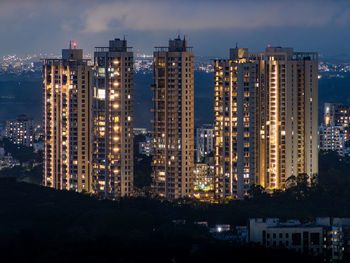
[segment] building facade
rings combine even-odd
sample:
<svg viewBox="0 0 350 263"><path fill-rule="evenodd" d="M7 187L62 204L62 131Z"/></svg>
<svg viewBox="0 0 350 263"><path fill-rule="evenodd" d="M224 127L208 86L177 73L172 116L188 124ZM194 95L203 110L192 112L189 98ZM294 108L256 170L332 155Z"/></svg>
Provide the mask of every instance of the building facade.
<svg viewBox="0 0 350 263"><path fill-rule="evenodd" d="M156 195L162 196L168 199L175 199L191 195L193 188L194 145L194 56L185 39L178 38L169 41L169 46L156 48L154 55L154 84L152 85L153 93L153 152L152 154L153 160L152 164L153 190Z"/></svg>
<svg viewBox="0 0 350 263"><path fill-rule="evenodd" d="M215 60L214 85L214 112L215 146L215 194L217 198L224 198L228 197L237 198L243 198L249 189L250 185L254 183L256 164L256 118L256 67L254 62L250 62L245 59L243 55L246 50L240 50L229 60Z"/></svg>
<svg viewBox="0 0 350 263"><path fill-rule="evenodd" d="M230 60L215 60L214 86L215 150L216 165L215 172L215 190L217 197L222 198L226 197L241 198L246 195L250 185L254 183L261 185L269 190L284 189L286 180L289 176L304 173L314 176L318 171L318 58L317 53L310 53L294 52L292 48L268 47L265 52L255 53L240 48L230 49Z"/></svg>
<svg viewBox="0 0 350 263"><path fill-rule="evenodd" d="M324 254L324 247L323 249L324 241L324 227L317 225L303 225L298 221L292 220L282 223L276 218L268 218L264 220L260 218L249 219L249 242L258 243L265 247L276 248L285 248L295 250L301 252L308 253L312 255L319 256Z"/></svg>
<svg viewBox="0 0 350 263"><path fill-rule="evenodd" d="M138 148L139 152L138 153L143 155L150 156L152 152L152 136L151 134L148 134L144 135L144 140L138 143Z"/></svg>
<svg viewBox="0 0 350 263"><path fill-rule="evenodd" d="M34 129L35 131L35 125L33 120L28 118L26 115L21 115L16 118L16 120L10 120L6 122L6 136L12 143L25 146L28 147L33 147L34 140L35 134Z"/></svg>
<svg viewBox="0 0 350 263"><path fill-rule="evenodd" d="M133 171L134 167L133 152L133 120L134 116L133 111L133 53L125 40L116 39L109 42L109 47L96 47L94 55L93 101L92 103L93 127L92 135L93 137L93 146L92 150L93 160L92 168L93 192L99 195L109 198L116 198L126 196L131 196L133 192Z"/></svg>
<svg viewBox="0 0 350 263"><path fill-rule="evenodd" d="M199 162L203 161L203 158L212 152L213 152L214 148L214 128L212 124L206 124L196 129L196 161Z"/></svg>
<svg viewBox="0 0 350 263"><path fill-rule="evenodd" d="M320 148L319 149L323 151L333 151L337 152L340 156L344 156L345 152L345 130L343 126L335 126L333 122L332 122L327 126L321 124L319 131L320 140L319 144Z"/></svg>
<svg viewBox="0 0 350 263"><path fill-rule="evenodd" d="M147 135L145 134L151 133L146 129L148 128L133 128L133 132L134 136L143 135Z"/></svg>
<svg viewBox="0 0 350 263"><path fill-rule="evenodd" d="M309 222L303 224L298 220L289 220L283 221L278 218L255 218L249 219L248 226L248 234L249 242L253 243L257 243L265 247L274 248L283 248L290 249L316 256L321 256L327 262L341 262L344 258L344 254L348 254L349 250L348 239L350 220L349 218L340 218L324 217L322 218L316 218Z"/></svg>
<svg viewBox="0 0 350 263"><path fill-rule="evenodd" d="M349 133L350 111L350 106L344 105L340 103L325 103L324 108L324 125L327 126L333 123L334 126L339 126L343 127L344 139L346 143L349 139Z"/></svg>
<svg viewBox="0 0 350 263"><path fill-rule="evenodd" d="M213 191L214 189L213 179L214 177L214 171L213 167L208 164L204 163L196 163L194 167L194 190L196 191L200 190L207 191Z"/></svg>
<svg viewBox="0 0 350 263"><path fill-rule="evenodd" d="M43 65L44 93L44 185L46 186L62 190L71 190L81 192L91 192L91 139L90 135L91 123L91 97L90 93L92 78L91 68L88 64L87 60L83 59L83 50L70 47L71 48L62 50L62 59L45 59Z"/></svg>

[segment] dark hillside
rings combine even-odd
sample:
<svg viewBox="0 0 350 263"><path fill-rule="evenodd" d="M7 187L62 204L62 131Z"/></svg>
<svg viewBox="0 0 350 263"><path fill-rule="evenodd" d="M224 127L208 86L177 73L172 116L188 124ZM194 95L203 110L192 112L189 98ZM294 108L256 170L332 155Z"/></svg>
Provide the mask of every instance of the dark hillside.
<svg viewBox="0 0 350 263"><path fill-rule="evenodd" d="M246 246L220 241L212 238L206 230L192 224L178 225L171 224L170 219L190 215L189 205L183 206L157 200L143 199L127 199L117 202L97 200L88 196L71 192L58 191L34 185L19 183L11 179L0 179L0 252L3 259L9 258L10 262L126 262L223 262L234 257L237 262L244 260L248 262L267 259L271 262L293 262L318 262L317 259L291 251L264 249L254 246ZM190 210L198 210L192 205Z"/></svg>

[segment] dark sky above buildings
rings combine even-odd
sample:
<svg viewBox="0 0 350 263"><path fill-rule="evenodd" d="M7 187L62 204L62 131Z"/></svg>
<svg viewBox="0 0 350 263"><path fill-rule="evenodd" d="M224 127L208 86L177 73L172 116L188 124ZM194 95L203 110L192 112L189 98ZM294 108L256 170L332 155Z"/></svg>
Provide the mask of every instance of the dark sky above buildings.
<svg viewBox="0 0 350 263"><path fill-rule="evenodd" d="M1 42L0 55L13 54L23 55L44 52L52 52L58 54L60 49L68 46L69 40L76 40L79 46L88 52L92 52L94 46L106 46L109 39L125 36L136 52L151 53L154 46L162 46L167 45L168 39L179 35L186 35L190 45L194 46L196 55L224 57L228 56L228 48L235 46L237 41L239 47L247 47L252 50L261 51L269 44L276 46L289 46L301 51L316 51L327 57L346 55L350 55L350 0L344 0L224 0L65 0L0 0L0 30Z"/></svg>

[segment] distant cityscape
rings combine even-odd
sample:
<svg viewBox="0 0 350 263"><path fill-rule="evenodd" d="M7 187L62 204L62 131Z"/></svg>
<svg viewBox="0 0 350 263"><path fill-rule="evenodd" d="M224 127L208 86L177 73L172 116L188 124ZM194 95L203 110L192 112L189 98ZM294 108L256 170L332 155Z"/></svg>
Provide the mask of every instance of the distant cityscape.
<svg viewBox="0 0 350 263"><path fill-rule="evenodd" d="M43 76L43 122L37 123L29 116L23 114L14 119L8 119L0 129L0 173L20 170L23 181L31 181L34 173L38 183L59 190L67 190L90 194L102 199L117 200L122 197L145 196L159 197L170 201L192 198L201 202L214 204L231 200L245 200L252 197L252 188L259 187L266 193L271 195L297 185L296 178L307 176L306 183L310 185L319 172L319 152L335 152L338 158L348 158L350 154L350 105L326 102L323 106L322 117L319 121L318 80L322 78L340 78L350 71L350 63L319 62L317 52L296 52L291 48L269 47L263 52L252 52L245 48L231 48L229 59L213 59L205 57L196 57L185 39L179 37L169 41L169 47L156 47L153 55L139 54L134 55L126 40L115 39L110 41L108 47L96 47L93 55L83 55L83 50L71 46L62 50L62 56L44 54L22 57L11 55L3 57L0 63L0 74L19 74L32 72ZM324 217L305 223L295 220L281 221L277 218L251 218L246 226L236 226L234 236L230 224L219 224L209 228L208 222L200 221L193 223L205 227L214 238L221 240L234 240L242 244L253 242L268 248L284 247L317 256L321 255L330 260L341 260L345 251L350 250L349 219ZM213 73L214 121L195 126L194 121L194 71ZM152 93L152 129L134 126L134 74L153 74ZM187 224L184 219L174 219L172 223L176 225Z"/></svg>
<svg viewBox="0 0 350 263"><path fill-rule="evenodd" d="M187 49L186 42L176 38L167 48L157 48L154 55L136 54L134 59L125 42L117 39L110 42L110 47L96 49L94 56L95 66L91 59L91 54L83 55L82 50L71 47L63 50L62 56L43 54L21 57L15 55L3 57L0 65L3 72L19 74L23 72L39 72L55 69L55 79L43 79L48 87L45 91L44 123L37 124L25 115L7 121L2 134L15 144L34 148L35 152L45 151L45 185L56 188L99 193L104 196L109 191L112 197L133 195L133 150L137 156L152 156L152 176L154 191L162 196L172 199L193 195L201 200L212 201L218 198L242 198L248 195L249 187L255 183L270 189L284 189L288 176L301 173L318 174L318 150L335 151L341 156L350 155L349 133L350 107L339 103L326 103L320 127L317 119L317 85L310 80L310 93L307 98L308 106L298 101L299 113L286 108L286 86L285 64L280 66L281 98L276 98L281 107L277 112L274 102L260 102L272 105L268 115L270 120L258 129L257 123L267 118L255 110L258 106L248 100L252 96L257 96L256 88L260 85L251 75L258 74L251 67L260 56L285 54L279 60L292 64L303 59L309 61L310 67L317 66L316 72L311 70L310 76L314 79L331 72L339 74L348 72L350 67L347 63L337 64L317 61L317 53L293 53L293 49L279 48L267 48L267 53L251 53L246 49L230 49L230 60L213 60L203 57L195 57ZM163 76L154 76L154 108L153 131L142 128L133 128L132 87L132 72L143 73L162 72L164 65L172 65L166 72L157 74L169 74L168 86L181 90L179 84L173 85L179 75L191 90L185 91L187 102L169 115L172 120L180 119L173 123L176 133L164 127L164 120L168 118L163 112L177 109L177 96L163 95ZM215 72L215 122L193 127L193 74L181 74L193 71ZM82 93L80 102L75 96L73 105L80 105L78 111L71 108L72 99L54 107L62 112L54 116L52 96L56 96L51 82L67 85L57 74L61 63L68 63L61 70L71 67L69 58L87 69L82 73L94 71L94 79L88 79L83 75L80 80L73 74L70 89L64 90L69 98L72 86ZM66 160L68 147L73 147L68 152L73 159L63 165L67 171L60 175L53 173L54 163ZM280 118L278 140L282 147L276 149L276 142L270 141L276 134L267 128L276 118ZM2 149L2 167L13 167L20 163ZM96 66L106 56L116 56L108 63L112 65L104 68ZM60 123L62 137L52 134L54 123ZM302 134L289 141L296 131L308 131L310 137L307 141ZM237 75L243 77L244 87L231 88L229 80L239 87ZM114 83L110 91L100 86L108 76L108 83ZM62 144L60 156L51 153L51 149ZM268 137L270 146L260 151L255 144L265 144ZM105 111L107 95L109 91L111 112ZM291 114L298 122L286 122L285 114ZM188 55L184 62L177 61L179 54ZM95 135L94 142L89 141L90 128ZM79 128L80 132L72 132L71 123L76 123L74 127ZM92 155L85 155L89 146L94 148ZM128 79L118 79L123 69ZM120 56L126 56L124 65L120 66ZM164 144L164 137L177 144ZM115 87L121 86L126 89L117 92ZM106 161L111 158L110 167L106 169ZM93 85L93 98L88 94ZM244 160L244 166L239 165L238 159ZM72 178L64 173L77 173ZM272 74L271 81L276 81L276 74ZM173 149L171 154L165 152L167 148ZM298 74L304 70L300 63ZM182 113L187 117L180 122ZM305 160L301 163L300 156L305 156ZM108 179L111 188L106 190ZM270 101L275 91L270 91ZM164 184L171 177L170 185ZM299 92L296 96L304 101ZM131 136L139 137L136 142ZM79 141L83 142L77 146L73 146ZM183 152L175 149L189 149ZM112 182L118 182L115 189ZM184 64L192 68L182 68ZM309 110L302 114L306 106ZM277 151L281 159L276 159ZM106 118L114 121L109 124ZM53 78L51 74L43 76ZM69 110L70 119L66 119ZM178 172L181 166L185 170ZM237 76L230 79L230 74ZM225 101L232 96L232 101ZM104 175L108 172L110 179ZM186 165L181 164L186 159Z"/></svg>
<svg viewBox="0 0 350 263"><path fill-rule="evenodd" d="M336 0L259 1L255 0L180 1L164 0L110 0L84 1L2 0L0 6L0 250L2 262L99 263L241 263L260 262L277 263L333 263L350 262L350 33L350 1Z"/></svg>
<svg viewBox="0 0 350 263"><path fill-rule="evenodd" d="M48 57L53 58L59 58L62 56L53 54L45 54L36 54L24 56L11 55L3 56L0 60L0 74L5 72L7 73L20 74L24 72L41 72L42 68L42 64L41 60ZM152 71L153 55L147 54L135 54L134 63L134 68L135 72L147 73L151 73ZM214 71L212 62L213 58L198 56L195 60L195 70L199 71L203 71L208 73ZM93 55L88 54L83 57L90 60Z"/></svg>
<svg viewBox="0 0 350 263"><path fill-rule="evenodd" d="M61 56L56 54L48 53L44 53L42 54L33 54L25 56L11 55L7 55L0 58L0 74L5 72L8 73L20 74L24 72L33 72L37 71L41 72L42 68L42 64L41 60L48 57L53 58L60 58ZM350 73L350 62L330 62L320 60L319 62L318 69L320 74L326 73L326 77L340 77L341 79L343 73ZM152 71L153 55L149 54L136 53L134 59L134 68L135 72L151 73ZM196 71L210 72L214 72L213 61L215 57L195 56L195 60L194 67ZM87 54L83 57L87 59L92 59L92 54Z"/></svg>

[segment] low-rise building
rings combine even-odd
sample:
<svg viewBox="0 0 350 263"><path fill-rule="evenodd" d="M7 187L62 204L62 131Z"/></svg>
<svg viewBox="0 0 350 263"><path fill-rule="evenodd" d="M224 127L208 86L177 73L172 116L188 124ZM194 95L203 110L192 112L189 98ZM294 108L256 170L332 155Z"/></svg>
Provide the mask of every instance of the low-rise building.
<svg viewBox="0 0 350 263"><path fill-rule="evenodd" d="M205 124L200 127L196 129L196 162L201 162L205 156L206 157L209 154L214 150L214 128L212 124Z"/></svg>
<svg viewBox="0 0 350 263"><path fill-rule="evenodd" d="M324 236L326 251L326 257L336 262L342 260L345 254L349 257L350 253L350 218L339 218L325 217L316 218L316 224L321 225L325 227L325 238Z"/></svg>
<svg viewBox="0 0 350 263"><path fill-rule="evenodd" d="M340 103L325 103L324 106L324 124L327 126L332 123L336 126L342 126L344 129L344 137L345 141L349 141L349 132L350 112L350 106L344 105Z"/></svg>
<svg viewBox="0 0 350 263"><path fill-rule="evenodd" d="M8 153L9 154L4 154L4 155L0 157L0 170L4 169L5 168L14 168L12 167L16 166L20 165L20 162L18 160L14 159L12 155Z"/></svg>
<svg viewBox="0 0 350 263"><path fill-rule="evenodd" d="M209 231L211 233L219 233L226 232L231 230L231 228L229 224L219 224L215 225L216 226L210 228Z"/></svg>
<svg viewBox="0 0 350 263"><path fill-rule="evenodd" d="M202 190L206 191L213 190L214 188L213 182L214 172L214 168L207 164L203 163L197 163L199 164L195 164L194 175L194 190Z"/></svg>
<svg viewBox="0 0 350 263"><path fill-rule="evenodd" d="M139 135L145 135L149 133L149 131L145 128L133 128L133 132L134 136Z"/></svg>
<svg viewBox="0 0 350 263"><path fill-rule="evenodd" d="M315 256L321 256L326 260L333 262L341 261L343 259L344 243L344 234L343 227L350 226L350 219L344 219L327 217L325 218L317 218L311 222L302 224L299 220L288 220L284 222L277 218L257 218L249 219L248 229L249 235L248 233L249 242L256 243L269 248L286 248L309 254Z"/></svg>
<svg viewBox="0 0 350 263"><path fill-rule="evenodd" d="M150 155L152 151L152 138L151 134L145 134L144 137L145 138L144 141L139 142L139 154L141 154L145 155L150 156Z"/></svg>
<svg viewBox="0 0 350 263"><path fill-rule="evenodd" d="M340 156L344 156L345 152L345 135L346 137L345 128L342 126L335 126L333 122L327 125L321 124L319 128L320 144L320 150L325 151L333 151L337 152Z"/></svg>
<svg viewBox="0 0 350 263"><path fill-rule="evenodd" d="M37 125L35 128L34 134L34 138L36 142L40 142L42 141L43 143L44 139L44 130L42 125Z"/></svg>
<svg viewBox="0 0 350 263"><path fill-rule="evenodd" d="M10 120L6 122L6 136L9 140L15 144L22 145L29 147L33 147L34 137L34 122L31 118L30 120L26 115L21 115L16 118L16 120Z"/></svg>
<svg viewBox="0 0 350 263"><path fill-rule="evenodd" d="M266 247L275 248L286 248L314 255L323 255L323 227L314 225L303 225L297 220L290 220L283 223L277 218L269 218L265 219L259 218L249 219L249 241L251 242L258 243Z"/></svg>
<svg viewBox="0 0 350 263"><path fill-rule="evenodd" d="M194 223L195 225L199 225L204 227L208 227L209 225L207 221L195 221Z"/></svg>
<svg viewBox="0 0 350 263"><path fill-rule="evenodd" d="M193 192L195 197L202 201L210 202L214 201L214 166L204 163L196 163L195 166L193 173L194 173L194 187Z"/></svg>

